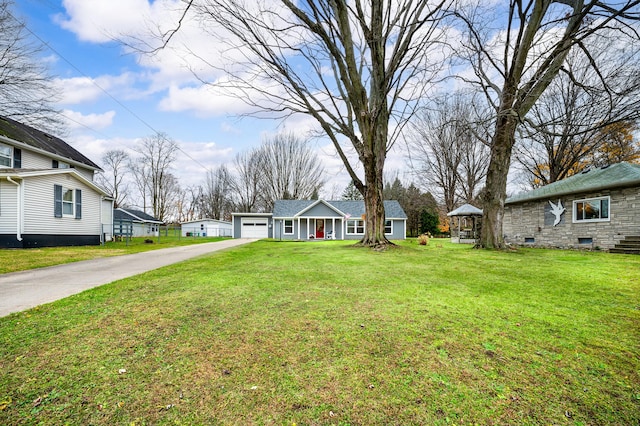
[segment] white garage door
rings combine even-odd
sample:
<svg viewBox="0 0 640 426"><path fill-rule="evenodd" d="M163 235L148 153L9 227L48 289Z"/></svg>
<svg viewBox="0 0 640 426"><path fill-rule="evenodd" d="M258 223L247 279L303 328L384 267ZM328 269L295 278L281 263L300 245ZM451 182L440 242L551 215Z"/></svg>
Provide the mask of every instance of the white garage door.
<svg viewBox="0 0 640 426"><path fill-rule="evenodd" d="M242 218L242 225L241 234L242 238L268 238L268 218Z"/></svg>

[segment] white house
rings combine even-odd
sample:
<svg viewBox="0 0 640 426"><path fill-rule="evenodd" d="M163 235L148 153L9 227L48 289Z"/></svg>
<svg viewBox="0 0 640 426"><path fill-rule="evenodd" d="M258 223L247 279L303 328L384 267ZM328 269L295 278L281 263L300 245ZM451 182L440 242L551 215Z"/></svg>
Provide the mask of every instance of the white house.
<svg viewBox="0 0 640 426"><path fill-rule="evenodd" d="M185 222L181 223L181 231L183 237L199 236L204 237L232 237L232 223L230 222L206 218L197 220Z"/></svg>
<svg viewBox="0 0 640 426"><path fill-rule="evenodd" d="M25 248L49 246L96 245L111 238L113 219L113 200L109 193L94 182L94 173L100 170L99 166L59 138L7 118L0 116L0 248Z"/></svg>

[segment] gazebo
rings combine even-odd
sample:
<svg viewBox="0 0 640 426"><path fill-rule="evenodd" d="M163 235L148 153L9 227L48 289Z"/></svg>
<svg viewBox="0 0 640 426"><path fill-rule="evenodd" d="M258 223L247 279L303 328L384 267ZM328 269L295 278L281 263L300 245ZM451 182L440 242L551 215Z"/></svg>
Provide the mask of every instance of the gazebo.
<svg viewBox="0 0 640 426"><path fill-rule="evenodd" d="M465 204L448 213L447 216L451 218L450 230L451 234L451 242L456 243L460 243L475 244L480 235L481 223L481 219L483 214L482 210L469 204Z"/></svg>

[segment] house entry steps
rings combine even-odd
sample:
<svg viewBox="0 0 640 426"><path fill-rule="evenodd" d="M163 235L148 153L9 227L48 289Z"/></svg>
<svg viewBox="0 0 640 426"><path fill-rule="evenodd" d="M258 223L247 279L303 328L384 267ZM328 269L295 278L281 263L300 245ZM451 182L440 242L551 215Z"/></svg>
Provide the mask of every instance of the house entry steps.
<svg viewBox="0 0 640 426"><path fill-rule="evenodd" d="M640 255L640 236L627 236L608 251L611 253L628 254L636 254Z"/></svg>

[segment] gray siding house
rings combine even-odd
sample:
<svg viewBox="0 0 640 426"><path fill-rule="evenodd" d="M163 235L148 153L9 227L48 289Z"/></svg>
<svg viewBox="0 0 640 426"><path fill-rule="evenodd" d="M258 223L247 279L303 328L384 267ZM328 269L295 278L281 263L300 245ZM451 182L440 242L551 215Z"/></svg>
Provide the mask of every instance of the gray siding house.
<svg viewBox="0 0 640 426"><path fill-rule="evenodd" d="M257 214L235 213L233 217L234 238L272 238L282 240L308 240L325 239L360 240L364 235L366 223L364 219L365 211L364 201L348 201L340 200L336 201L314 200L279 200L274 203L273 213L268 214ZM407 216L397 201L384 201L386 217L385 232L388 239L405 239Z"/></svg>
<svg viewBox="0 0 640 426"><path fill-rule="evenodd" d="M94 183L93 176L101 168L61 139L7 118L0 117L0 248L20 248L49 246L94 245L110 239L113 220L113 199L104 189Z"/></svg>
<svg viewBox="0 0 640 426"><path fill-rule="evenodd" d="M118 208L114 210L114 234L119 234L124 224L129 225L130 227L131 237L136 237L159 236L159 228L163 223L163 222L148 214L140 210L124 208Z"/></svg>
<svg viewBox="0 0 640 426"><path fill-rule="evenodd" d="M512 244L564 248L589 248L612 249L627 237L632 238L640 235L640 165L623 162L606 167L589 169L570 177L543 187L508 198L505 202L505 211L503 227L505 241Z"/></svg>

